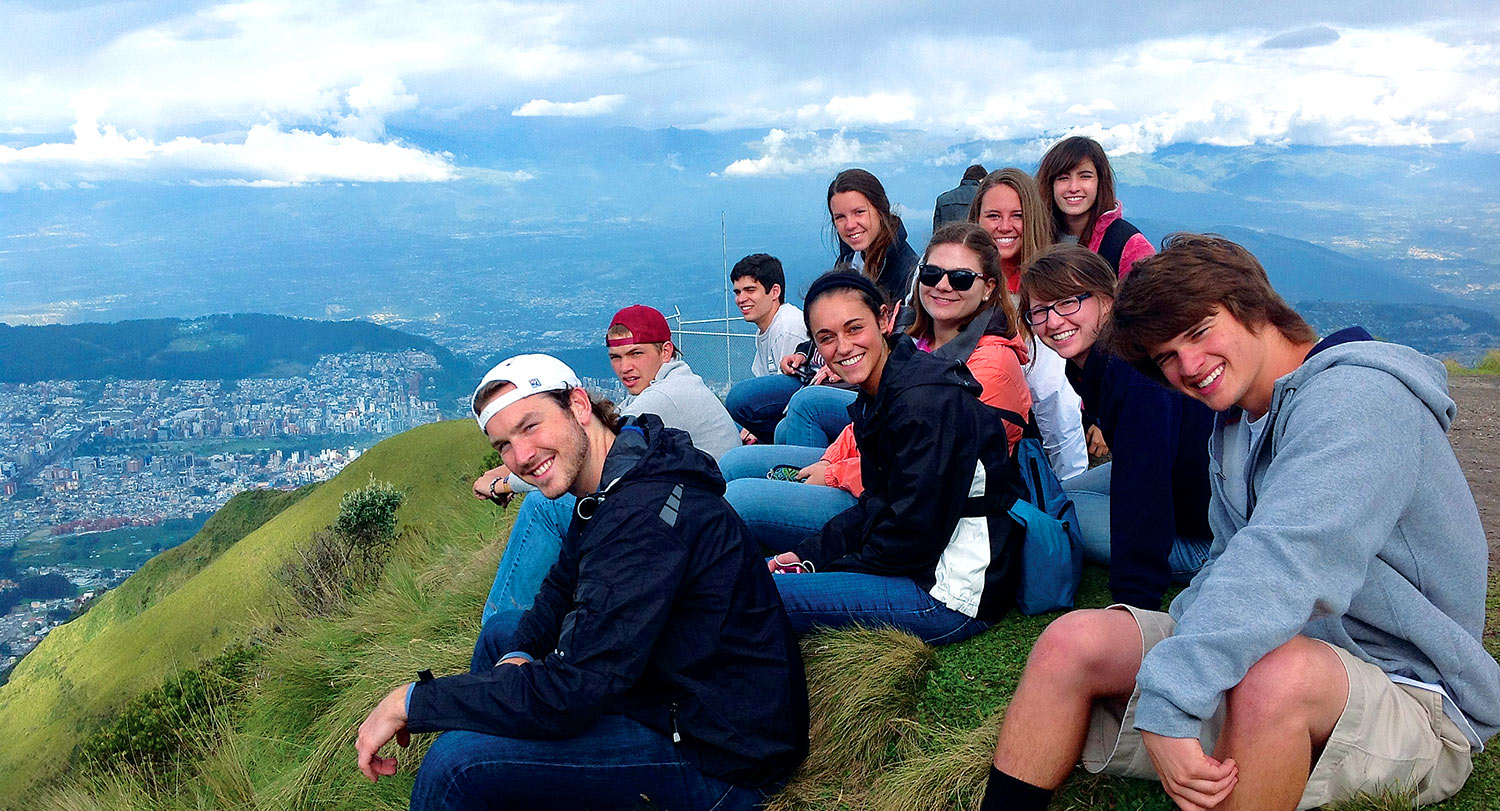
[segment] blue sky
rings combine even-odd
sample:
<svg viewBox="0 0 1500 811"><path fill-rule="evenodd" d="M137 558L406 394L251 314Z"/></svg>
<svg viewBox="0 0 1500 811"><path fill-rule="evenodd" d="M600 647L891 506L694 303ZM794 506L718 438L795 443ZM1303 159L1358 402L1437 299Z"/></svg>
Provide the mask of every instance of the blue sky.
<svg viewBox="0 0 1500 811"><path fill-rule="evenodd" d="M249 2L10 2L0 2L0 191L61 188L111 181L275 185L316 182L451 181L478 170L427 138L499 116L564 118L582 127L678 128L761 132L713 173L736 175L823 174L919 142L931 161L959 163L972 157L950 147L974 140L1036 139L1039 145L1071 132L1095 135L1115 154L1147 152L1168 143L1368 145L1460 144L1489 153L1500 151L1500 7L1489 1L1444 3L1263 2L1246 9L1220 3L1058 2L1012 9L1009 4L809 3L495 3L449 0L365 3ZM502 181L525 182L529 174L490 165L481 169ZM860 138L873 129L889 137Z"/></svg>

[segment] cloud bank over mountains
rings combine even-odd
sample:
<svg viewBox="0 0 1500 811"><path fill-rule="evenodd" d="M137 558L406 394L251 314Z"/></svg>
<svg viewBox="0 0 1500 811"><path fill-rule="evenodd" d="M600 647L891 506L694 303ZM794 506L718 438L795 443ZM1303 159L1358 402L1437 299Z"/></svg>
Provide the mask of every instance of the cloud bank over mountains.
<svg viewBox="0 0 1500 811"><path fill-rule="evenodd" d="M1500 150L1500 11L1492 2L1346 4L1273 0L1252 8L1083 1L1063 16L1054 5L1018 9L977 3L930 8L873 0L855 10L802 4L699 7L689 3L477 3L458 1L305 4L286 0L202 4L185 0L82 3L0 1L0 190L114 180L259 184L452 180L467 167L418 133L440 135L486 115L577 118L579 126L764 131L718 173L728 177L818 172L892 153L929 161L965 140L1052 139L1071 132L1094 135L1113 153L1147 152L1171 143L1357 145L1462 144L1487 152ZM867 129L885 134L879 139L849 134Z"/></svg>

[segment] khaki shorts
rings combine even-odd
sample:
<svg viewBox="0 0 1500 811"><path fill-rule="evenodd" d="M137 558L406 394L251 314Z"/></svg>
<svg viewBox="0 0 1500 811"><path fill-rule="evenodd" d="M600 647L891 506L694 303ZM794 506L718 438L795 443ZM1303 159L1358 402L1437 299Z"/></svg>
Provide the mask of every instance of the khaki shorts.
<svg viewBox="0 0 1500 811"><path fill-rule="evenodd" d="M1346 706L1311 774L1298 809L1313 808L1363 793L1378 794L1384 791L1411 791L1420 805L1449 798L1462 787L1473 767L1469 744L1457 725L1443 711L1441 694L1392 682L1382 670L1331 644L1344 666L1351 686ZM1081 762L1089 772L1158 780L1133 719L1140 692L1138 685L1126 704L1117 700L1095 702ZM1116 605L1131 612L1142 632L1143 654L1172 633L1175 624L1168 614ZM1222 702L1214 716L1204 722L1201 739L1205 752L1212 752L1225 715Z"/></svg>

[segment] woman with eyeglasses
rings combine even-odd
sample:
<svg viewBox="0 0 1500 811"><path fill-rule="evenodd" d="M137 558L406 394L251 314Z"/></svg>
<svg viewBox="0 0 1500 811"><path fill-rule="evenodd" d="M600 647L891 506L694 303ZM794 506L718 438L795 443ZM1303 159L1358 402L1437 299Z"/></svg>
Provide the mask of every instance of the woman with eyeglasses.
<svg viewBox="0 0 1500 811"><path fill-rule="evenodd" d="M1025 492L1009 454L1003 423L979 399L981 387L958 360L922 351L910 337L882 334L891 312L882 291L865 276L835 270L814 281L806 296L804 315L819 350L859 392L851 409L864 489L858 500L791 549L768 560L792 626L801 634L818 627L895 626L936 645L957 642L985 629L1012 605L1019 562L1013 554L1018 529L1003 507Z"/></svg>
<svg viewBox="0 0 1500 811"><path fill-rule="evenodd" d="M919 350L962 362L981 387L980 402L1025 416L1032 405L1022 369L1028 353L1013 303L1002 291L998 252L984 231L970 223L949 223L935 233L918 268L915 321L907 331ZM729 482L726 497L752 530L752 536L768 549L782 552L819 529L833 516L852 505L863 490L859 447L851 424L824 451L814 447L775 445L733 448L721 461L721 470ZM766 473L780 465L800 468L787 480L769 480ZM1021 438L1022 428L1006 423L1009 454Z"/></svg>
<svg viewBox="0 0 1500 811"><path fill-rule="evenodd" d="M998 253L1006 290L1013 300L1018 294L1023 269L1052 244L1052 231L1047 207L1031 175L1017 168L1009 167L991 173L982 179L970 207L969 221L979 225L992 239ZM1049 461L1060 480L1077 475L1088 469L1088 456L1078 397L1066 381L1063 360L1044 345L1031 340L1028 345L1031 361L1023 368L1031 392L1035 417Z"/></svg>
<svg viewBox="0 0 1500 811"><path fill-rule="evenodd" d="M1112 452L1112 461L1062 482L1077 510L1087 561L1110 566L1110 587L1114 601L1152 610L1161 610L1161 598L1169 582L1187 582L1207 558L1211 537L1208 521L1209 481L1207 445L1214 413L1202 404L1153 382L1099 343L1098 338L1108 322L1118 276L1100 255L1076 245L1057 245L1034 261L1022 276L1021 301L1022 316L1039 338L1067 361L1067 376L1097 421Z"/></svg>

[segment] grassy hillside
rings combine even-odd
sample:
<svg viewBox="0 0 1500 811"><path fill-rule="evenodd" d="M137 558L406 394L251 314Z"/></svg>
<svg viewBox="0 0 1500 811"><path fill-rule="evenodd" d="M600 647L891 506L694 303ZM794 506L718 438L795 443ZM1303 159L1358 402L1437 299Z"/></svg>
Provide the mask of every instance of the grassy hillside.
<svg viewBox="0 0 1500 811"><path fill-rule="evenodd" d="M402 524L418 534L472 535L493 519L494 509L469 497L467 480L488 448L469 421L427 425L380 443L333 480L312 490L164 594L178 578L164 567L143 571L142 584L128 583L102 599L85 620L60 627L18 666L9 684L0 689L0 770L8 790L0 802L13 802L14 793L65 767L71 752L83 734L131 698L161 683L166 674L218 654L233 642L259 636L275 625L280 601L286 599L274 581L274 572L294 545L334 519L343 493L367 483L371 476L391 482L409 495L399 515Z"/></svg>
<svg viewBox="0 0 1500 811"><path fill-rule="evenodd" d="M97 776L75 774L42 794L20 798L21 807L81 811L186 811L190 809L404 809L420 757L433 736L416 736L411 751L398 751L402 771L372 787L354 770L353 729L378 699L424 666L446 674L466 669L481 606L503 543L508 516L464 495L466 481L485 449L476 434L459 422L423 428L383 444L364 459L369 467L348 471L292 506L139 616L143 619L218 609L196 583L223 589L230 578L255 575L258 595L272 600L266 570L249 566L285 552L286 540L270 533L294 535L333 518L339 496L375 475L395 482L409 493L401 518L416 530L403 536L379 586L333 619L282 618L279 632L268 635L243 702L211 718L218 726L184 764L191 778L164 790L130 775ZM775 809L971 809L977 804L999 720L1032 643L1052 617L1010 617L974 639L935 651L912 637L889 631L846 631L804 639L813 709L813 752L799 775L774 803ZM1155 783L1079 776L1058 796L1053 808L1169 810L1173 807ZM1475 773L1459 797L1435 807L1449 811L1483 811L1500 792L1500 749L1478 757ZM1104 573L1090 567L1078 601L1085 607L1108 603ZM1500 580L1491 579L1489 650L1500 651ZM211 641L242 635L258 622L221 617L198 627L222 629ZM1400 805L1357 802L1339 811L1383 811ZM132 683L137 691L163 683L159 667L153 682L141 673ZM235 597L236 610L253 617L244 598ZM157 665L170 658L153 651Z"/></svg>

